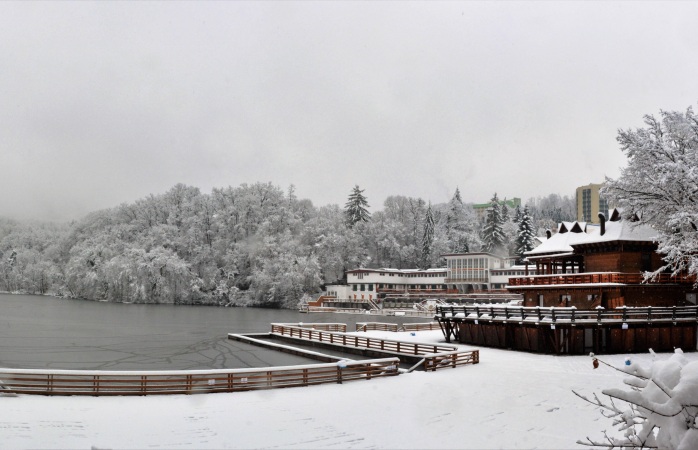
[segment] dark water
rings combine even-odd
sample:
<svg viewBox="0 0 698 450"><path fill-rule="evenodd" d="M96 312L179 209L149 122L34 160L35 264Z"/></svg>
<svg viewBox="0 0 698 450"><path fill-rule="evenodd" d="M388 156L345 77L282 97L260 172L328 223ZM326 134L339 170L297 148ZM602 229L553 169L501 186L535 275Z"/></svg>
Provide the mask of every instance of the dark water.
<svg viewBox="0 0 698 450"><path fill-rule="evenodd" d="M295 323L302 322L346 322L348 330L353 330L356 322L375 321L397 323L424 321L429 319L418 319L323 313L302 314L295 311L252 308L231 308L124 304L53 298L40 296L0 294L0 367L111 370L167 370L260 367L313 363L317 361L273 351L227 339L227 333L269 332L271 322Z"/></svg>

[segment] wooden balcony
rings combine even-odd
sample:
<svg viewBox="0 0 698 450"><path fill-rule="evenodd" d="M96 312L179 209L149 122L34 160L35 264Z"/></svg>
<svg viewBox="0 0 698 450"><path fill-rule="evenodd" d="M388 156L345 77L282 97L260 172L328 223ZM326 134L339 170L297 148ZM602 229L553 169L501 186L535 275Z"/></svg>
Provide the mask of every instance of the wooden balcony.
<svg viewBox="0 0 698 450"><path fill-rule="evenodd" d="M431 295L438 294L447 294L458 293L457 289L445 289L441 288L433 289L406 289L408 290L397 289L377 288L376 292L380 294L395 294L399 295L410 294L427 294Z"/></svg>
<svg viewBox="0 0 698 450"><path fill-rule="evenodd" d="M535 286L558 285L601 284L693 284L697 281L695 276L673 276L669 274L661 274L653 279L645 280L643 274L639 273L601 272L599 273L585 273L542 275L512 278L509 279L509 286Z"/></svg>

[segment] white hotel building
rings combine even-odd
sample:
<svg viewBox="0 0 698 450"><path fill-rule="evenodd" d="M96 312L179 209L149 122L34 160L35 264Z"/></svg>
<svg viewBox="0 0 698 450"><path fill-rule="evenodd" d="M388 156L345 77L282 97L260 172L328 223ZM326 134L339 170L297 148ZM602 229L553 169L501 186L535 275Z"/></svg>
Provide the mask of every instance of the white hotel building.
<svg viewBox="0 0 698 450"><path fill-rule="evenodd" d="M354 269L347 272L347 285L327 285L323 295L342 300L376 300L380 298L379 294L418 294L438 297L444 294L464 294L473 292L505 289L510 277L523 276L526 269L522 266L512 266L509 259L499 257L489 253L442 254L446 261L446 268L420 270L416 269L394 269L390 268L374 269ZM534 274L529 269L529 274Z"/></svg>
<svg viewBox="0 0 698 450"><path fill-rule="evenodd" d="M467 293L479 291L488 291L494 289L503 289L509 279L502 277L498 270L510 268L510 260L490 253L459 253L442 255L446 259L447 271L447 277L445 281L449 289L455 290L459 293Z"/></svg>
<svg viewBox="0 0 698 450"><path fill-rule="evenodd" d="M381 269L356 269L347 271L347 285L327 285L325 295L334 297L338 299L363 300L378 300L378 294L430 293L436 295L447 292L444 282L447 274L446 269L428 269L424 270L414 269L401 269L383 268Z"/></svg>

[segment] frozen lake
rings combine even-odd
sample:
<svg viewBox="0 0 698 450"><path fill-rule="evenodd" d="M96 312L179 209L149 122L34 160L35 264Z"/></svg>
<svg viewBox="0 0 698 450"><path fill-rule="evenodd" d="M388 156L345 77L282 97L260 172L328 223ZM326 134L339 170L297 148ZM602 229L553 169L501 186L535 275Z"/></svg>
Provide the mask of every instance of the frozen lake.
<svg viewBox="0 0 698 450"><path fill-rule="evenodd" d="M269 332L271 322L336 322L347 323L349 332L356 322L373 321L400 323L429 320L390 317L324 313L302 314L295 311L254 308L231 308L191 306L122 304L28 295L0 294L0 367L13 368L91 369L96 370L168 370L260 367L312 363L317 361L265 349L227 339L227 333Z"/></svg>

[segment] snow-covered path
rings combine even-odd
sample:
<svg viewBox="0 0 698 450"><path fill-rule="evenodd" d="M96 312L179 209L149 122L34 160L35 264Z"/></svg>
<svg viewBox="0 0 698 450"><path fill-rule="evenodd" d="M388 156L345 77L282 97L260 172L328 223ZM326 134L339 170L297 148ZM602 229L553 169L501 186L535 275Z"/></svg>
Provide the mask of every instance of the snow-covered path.
<svg viewBox="0 0 698 450"><path fill-rule="evenodd" d="M611 431L613 427L595 409L572 394L572 388L588 394L609 387L622 387L622 375L608 368L593 369L590 357L555 357L481 348L480 364L432 373L414 373L386 379L302 388L212 395L145 397L76 397L0 396L0 434L4 448L357 448L577 448L576 440L589 436L598 438L604 429ZM439 331L424 331L412 336L408 333L398 333L400 339L424 342L443 341ZM613 355L601 358L619 366L627 355ZM395 333L371 332L375 336L397 337ZM650 361L648 354L630 356L634 359ZM689 359L698 359L697 354L686 354Z"/></svg>

